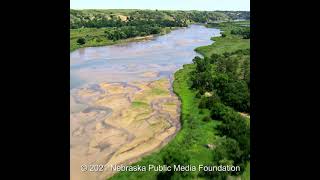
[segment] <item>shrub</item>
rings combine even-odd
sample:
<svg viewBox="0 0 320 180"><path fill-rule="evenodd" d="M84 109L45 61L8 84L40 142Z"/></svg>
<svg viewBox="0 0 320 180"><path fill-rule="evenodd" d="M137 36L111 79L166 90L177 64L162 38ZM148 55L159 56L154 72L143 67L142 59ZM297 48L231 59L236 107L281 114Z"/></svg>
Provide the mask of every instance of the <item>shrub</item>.
<svg viewBox="0 0 320 180"><path fill-rule="evenodd" d="M216 102L218 103L214 103L211 109L212 109L211 112L211 118L215 120L222 120L225 114L228 112L229 108L222 104L223 103Z"/></svg>
<svg viewBox="0 0 320 180"><path fill-rule="evenodd" d="M206 116L202 119L203 120L201 121L208 122L212 119L208 116Z"/></svg>
<svg viewBox="0 0 320 180"><path fill-rule="evenodd" d="M85 44L86 42L84 38L79 38L77 41L78 44L81 45Z"/></svg>
<svg viewBox="0 0 320 180"><path fill-rule="evenodd" d="M207 95L206 97L206 93L208 94L208 92L206 92L205 94L204 92L205 95L201 97L199 104L199 106L197 106L201 109L205 109L204 108L211 110L212 109L212 105L215 103L216 103L220 102L220 98L218 97L216 93L210 93L210 94L209 98Z"/></svg>
<svg viewBox="0 0 320 180"><path fill-rule="evenodd" d="M181 149L171 149L164 153L164 154L162 158L164 166L165 165L170 166L173 168L174 165L178 165L185 166L189 164L190 164L190 156L184 151L179 150ZM191 173L187 171L175 171L171 170L173 171L163 171L157 175L157 179L182 179L184 176L184 178L192 176L191 175Z"/></svg>

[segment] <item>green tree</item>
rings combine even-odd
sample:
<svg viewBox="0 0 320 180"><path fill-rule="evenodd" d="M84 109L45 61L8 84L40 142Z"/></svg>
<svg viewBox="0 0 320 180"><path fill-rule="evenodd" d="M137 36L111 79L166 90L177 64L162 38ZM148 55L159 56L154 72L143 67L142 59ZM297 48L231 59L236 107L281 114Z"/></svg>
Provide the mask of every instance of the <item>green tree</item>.
<svg viewBox="0 0 320 180"><path fill-rule="evenodd" d="M77 41L78 44L81 45L85 44L86 42L87 41L83 38L79 38Z"/></svg>
<svg viewBox="0 0 320 180"><path fill-rule="evenodd" d="M213 103L211 107L211 118L215 120L222 120L225 114L229 111L230 111L230 108L229 108L223 104L219 102L215 102L217 103Z"/></svg>
<svg viewBox="0 0 320 180"><path fill-rule="evenodd" d="M171 149L167 151L166 151L162 158L163 160L163 164L171 167L171 171L164 171L160 173L157 175L157 179L178 179L185 178L191 175L190 172L184 171L173 171L174 165L177 165L186 166L190 164L190 157L188 153L179 149Z"/></svg>

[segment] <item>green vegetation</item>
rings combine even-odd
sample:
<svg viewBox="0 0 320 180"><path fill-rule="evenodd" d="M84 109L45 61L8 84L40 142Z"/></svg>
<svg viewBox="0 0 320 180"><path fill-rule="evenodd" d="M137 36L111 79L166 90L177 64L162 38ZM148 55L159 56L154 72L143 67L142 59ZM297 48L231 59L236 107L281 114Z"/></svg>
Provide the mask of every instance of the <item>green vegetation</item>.
<svg viewBox="0 0 320 180"><path fill-rule="evenodd" d="M243 38L244 39L250 39L250 28L248 27L241 27L231 30L231 34L237 35L241 35Z"/></svg>
<svg viewBox="0 0 320 180"><path fill-rule="evenodd" d="M161 150L146 157L142 158L142 160L133 165L138 165L147 166L150 164L156 165L188 164L195 165L204 164L209 164L214 154L205 146L208 144L215 144L216 139L215 134L216 133L215 128L220 122L216 121L203 122L198 120L202 119L206 116L210 116L210 112L206 111L201 115L197 106L200 100L195 97L196 93L190 89L186 80L189 79L189 74L193 69L192 65L185 65L184 69L175 73L174 90L179 96L182 102L182 119L181 117L182 128L175 138L171 141L163 148ZM187 179L190 178L194 178L198 176L199 172L184 172L160 173L152 171L146 172L122 172L115 175L110 179L146 179L150 180L154 179L167 178L178 179L183 177Z"/></svg>
<svg viewBox="0 0 320 180"><path fill-rule="evenodd" d="M149 164L156 165L171 165L175 164L188 165L231 165L240 166L241 172L203 172L199 171L191 172L179 172L175 171L159 172L152 171L142 172L122 172L115 175L111 179L207 179L223 180L226 179L239 179L246 180L250 179L250 128L248 124L248 119L239 114L237 111L244 111L250 114L250 53L250 45L248 39L243 39L242 34L231 34L231 31L242 26L238 21L233 23L218 23L219 26L227 36L214 38L215 43L211 45L197 48L197 51L202 54L204 58L196 57L191 64L184 65L183 68L175 73L175 79L173 84L174 92L178 95L182 102L181 113L181 121L182 127L180 131L173 140L168 143L164 148L144 158L133 165L149 166Z"/></svg>
<svg viewBox="0 0 320 180"><path fill-rule="evenodd" d="M228 21L238 19L249 18L251 13L242 11L232 12L223 12L217 11L213 12L209 11L169 11L135 10L131 9L127 10L117 10L111 9L109 10L70 10L70 51L83 47L107 45L135 40L134 37L141 37L158 34L164 34L177 27L185 27L193 23L211 23L219 21Z"/></svg>
<svg viewBox="0 0 320 180"><path fill-rule="evenodd" d="M218 24L226 35L213 39L217 42L212 45L197 48L197 51L203 54L204 58L195 57L193 63L195 70L190 73L191 79L191 88L197 92L200 99L199 107L211 110L211 118L223 122L216 127L219 137L223 137L217 145L216 149L213 151L214 155L211 165L237 165L242 169L242 173L210 172L202 172L204 177L216 179L226 179L229 175L236 176L243 174L242 177L248 180L249 173L247 169L250 155L250 130L248 120L237 112L238 111L250 113L250 53L249 44L242 46L238 44L222 48L221 45L230 45L235 39L243 44L246 40L245 39L250 38L250 32L249 28L244 29L237 23L222 23ZM205 94L212 94L209 97Z"/></svg>
<svg viewBox="0 0 320 180"><path fill-rule="evenodd" d="M168 93L166 92L168 91L158 88L152 88L151 90L151 94L156 95L160 95Z"/></svg>
<svg viewBox="0 0 320 180"><path fill-rule="evenodd" d="M79 38L77 41L78 44L81 45L85 44L86 42L87 41L83 38Z"/></svg>
<svg viewBox="0 0 320 180"><path fill-rule="evenodd" d="M211 23L206 26L209 27L217 27L221 30L222 30L225 35L225 37L219 36L221 37L213 37L212 40L216 42L212 44L211 45L199 47L195 49L195 51L207 57L211 57L212 54L222 54L226 52L233 52L240 49L249 49L250 47L250 39L244 39L243 36L240 36L236 34L231 34L232 30L241 28L244 25L250 25L250 21L242 21L244 22L238 21L240 22L233 22L215 23Z"/></svg>
<svg viewBox="0 0 320 180"><path fill-rule="evenodd" d="M132 103L132 107L137 108L148 108L149 106L150 105L144 102L137 101L133 101Z"/></svg>
<svg viewBox="0 0 320 180"><path fill-rule="evenodd" d="M78 29L70 29L70 51L77 50L75 49L86 47L91 47L117 44L140 40L140 39L136 37L143 36L149 35L150 34L138 33L141 32L137 30L134 32L138 34L134 37L129 36L122 34L124 33L118 33L121 31L117 31L116 28L80 28ZM159 34L165 34L176 28L165 27L167 28L161 28ZM86 43L78 43L79 39L84 39ZM126 30L127 27L122 28Z"/></svg>
<svg viewBox="0 0 320 180"><path fill-rule="evenodd" d="M191 23L209 23L219 21L225 21L241 19L250 19L250 12L244 11L180 11L158 10L143 10L127 9L121 10L109 9L107 10L70 10L70 28L74 29L84 27L112 27L131 26L135 26L148 23L149 25L153 25L152 24L161 26L170 27L184 26Z"/></svg>
<svg viewBox="0 0 320 180"><path fill-rule="evenodd" d="M193 62L196 66L196 70L191 73L192 84L191 87L197 89L200 94L201 95L207 92L216 96L207 97L203 96L201 106L207 108L213 106L207 101L213 102L216 98L216 100L220 100L225 104L239 111L244 112L249 112L250 104L250 66L250 53L248 48L244 50L238 50L234 52L230 53L226 52L222 54L213 54L210 58L206 57L205 58L195 57Z"/></svg>

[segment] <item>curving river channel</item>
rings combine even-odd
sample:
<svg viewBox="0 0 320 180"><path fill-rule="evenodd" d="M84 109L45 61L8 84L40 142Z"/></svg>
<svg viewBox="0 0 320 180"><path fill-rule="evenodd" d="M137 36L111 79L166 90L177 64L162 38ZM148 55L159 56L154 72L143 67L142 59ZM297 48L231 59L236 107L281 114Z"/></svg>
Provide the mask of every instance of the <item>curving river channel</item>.
<svg viewBox="0 0 320 180"><path fill-rule="evenodd" d="M151 39L119 45L83 48L70 53L70 142L71 180L105 179L115 173L106 167L113 165L129 164L165 145L180 130L180 102L172 90L173 73L185 64L190 63L197 53L193 50L197 47L212 44L211 37L220 35L220 30L197 25L191 25L187 28L181 28L162 36L156 36ZM102 172L81 171L81 165L86 165L88 169L93 165L101 165L105 167Z"/></svg>

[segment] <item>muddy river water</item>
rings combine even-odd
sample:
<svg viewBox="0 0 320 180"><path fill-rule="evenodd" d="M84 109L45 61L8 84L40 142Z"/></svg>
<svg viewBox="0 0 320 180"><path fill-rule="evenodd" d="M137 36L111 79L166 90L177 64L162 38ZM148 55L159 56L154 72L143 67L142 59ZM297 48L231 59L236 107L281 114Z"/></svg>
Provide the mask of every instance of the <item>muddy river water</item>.
<svg viewBox="0 0 320 180"><path fill-rule="evenodd" d="M147 40L119 45L83 48L70 53L70 142L71 180L84 180L105 179L115 173L107 168L100 172L81 169L81 166L102 165L106 167L110 165L124 165L136 162L140 158L160 148L173 138L180 128L180 102L171 89L174 72L184 64L190 63L197 53L193 50L197 47L212 44L211 37L220 35L220 30L197 25L192 25L187 28L178 29L162 36L157 36Z"/></svg>

